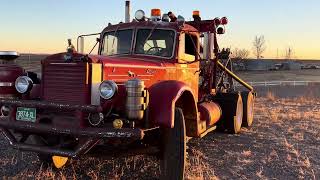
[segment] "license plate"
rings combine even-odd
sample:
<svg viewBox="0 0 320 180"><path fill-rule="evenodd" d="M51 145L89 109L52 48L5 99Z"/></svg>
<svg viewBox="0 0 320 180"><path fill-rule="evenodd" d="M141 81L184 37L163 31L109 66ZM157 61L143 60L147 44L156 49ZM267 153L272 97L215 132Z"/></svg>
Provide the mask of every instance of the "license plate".
<svg viewBox="0 0 320 180"><path fill-rule="evenodd" d="M16 120L21 121L35 122L36 120L36 109L34 108L30 108L18 107L17 109L16 116Z"/></svg>

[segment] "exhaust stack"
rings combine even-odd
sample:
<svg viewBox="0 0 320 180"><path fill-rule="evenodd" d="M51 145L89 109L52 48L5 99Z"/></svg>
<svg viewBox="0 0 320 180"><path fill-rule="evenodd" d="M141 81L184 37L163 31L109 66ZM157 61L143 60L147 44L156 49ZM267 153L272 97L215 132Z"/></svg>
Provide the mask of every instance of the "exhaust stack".
<svg viewBox="0 0 320 180"><path fill-rule="evenodd" d="M129 23L130 21L130 1L128 0L125 2L125 23Z"/></svg>
<svg viewBox="0 0 320 180"><path fill-rule="evenodd" d="M78 40L79 40L78 43L78 52L82 54L84 53L84 37L82 36L80 36Z"/></svg>

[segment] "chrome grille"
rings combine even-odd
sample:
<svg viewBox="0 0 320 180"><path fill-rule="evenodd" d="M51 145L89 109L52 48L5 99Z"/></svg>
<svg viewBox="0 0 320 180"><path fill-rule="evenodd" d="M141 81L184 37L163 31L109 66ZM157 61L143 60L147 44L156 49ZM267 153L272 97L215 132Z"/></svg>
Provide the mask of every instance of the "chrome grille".
<svg viewBox="0 0 320 180"><path fill-rule="evenodd" d="M87 63L50 63L43 66L43 96L44 100L51 102L73 104L88 104L89 90L87 83Z"/></svg>

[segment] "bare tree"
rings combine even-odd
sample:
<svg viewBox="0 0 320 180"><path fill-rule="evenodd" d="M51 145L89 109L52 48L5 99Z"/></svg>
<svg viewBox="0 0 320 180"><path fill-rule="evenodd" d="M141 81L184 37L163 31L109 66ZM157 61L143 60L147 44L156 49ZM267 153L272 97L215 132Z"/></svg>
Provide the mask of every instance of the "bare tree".
<svg viewBox="0 0 320 180"><path fill-rule="evenodd" d="M245 49L241 49L235 48L233 52L232 51L232 55L233 59L238 60L240 60L247 59L250 53L249 50Z"/></svg>
<svg viewBox="0 0 320 180"><path fill-rule="evenodd" d="M257 58L258 59L264 58L263 57L262 55L266 49L265 40L263 35L261 36L255 36L253 43L253 50L254 50L253 52L254 54Z"/></svg>

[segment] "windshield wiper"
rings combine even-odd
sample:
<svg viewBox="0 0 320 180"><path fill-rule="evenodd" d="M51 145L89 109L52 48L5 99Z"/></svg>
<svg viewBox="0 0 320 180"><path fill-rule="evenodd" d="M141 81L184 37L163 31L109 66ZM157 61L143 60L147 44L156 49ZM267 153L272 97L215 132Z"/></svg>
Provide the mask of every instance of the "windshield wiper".
<svg viewBox="0 0 320 180"><path fill-rule="evenodd" d="M112 45L111 50L112 54L114 54L113 51L114 51L114 47L116 36L117 33L119 29L119 24L116 28L116 29L113 35L114 36Z"/></svg>
<svg viewBox="0 0 320 180"><path fill-rule="evenodd" d="M143 45L146 44L146 43L151 37L153 33L158 25L159 24L155 24L154 27L153 27L145 40L144 42L143 40ZM148 45L151 47L149 44Z"/></svg>

